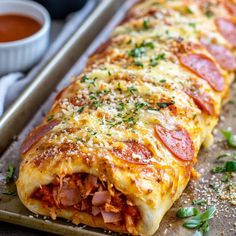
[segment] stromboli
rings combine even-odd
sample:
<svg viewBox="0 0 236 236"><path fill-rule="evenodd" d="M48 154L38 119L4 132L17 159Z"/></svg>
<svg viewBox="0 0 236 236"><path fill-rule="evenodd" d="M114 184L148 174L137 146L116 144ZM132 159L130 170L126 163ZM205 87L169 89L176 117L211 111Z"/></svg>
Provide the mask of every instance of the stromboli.
<svg viewBox="0 0 236 236"><path fill-rule="evenodd" d="M82 74L74 79L73 83L59 94L50 112L41 125L31 132L22 145L21 151L23 160L20 169L17 185L19 197L28 209L38 214L69 219L76 223L83 223L96 227L134 234L151 235L156 231L163 216L184 190L190 178L192 169L201 145L210 143L211 133L218 120L222 100L226 97L233 78L236 65L234 52L236 30L235 19L223 1L205 1L168 1L146 0L139 3L133 7L124 21L116 28L110 41L90 58L87 66Z"/></svg>

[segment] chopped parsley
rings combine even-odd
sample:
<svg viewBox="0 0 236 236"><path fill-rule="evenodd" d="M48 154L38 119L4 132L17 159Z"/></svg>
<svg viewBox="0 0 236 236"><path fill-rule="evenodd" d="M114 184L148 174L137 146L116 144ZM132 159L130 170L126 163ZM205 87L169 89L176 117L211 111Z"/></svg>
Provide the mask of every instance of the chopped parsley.
<svg viewBox="0 0 236 236"><path fill-rule="evenodd" d="M205 15L209 18L213 17L214 15L214 14L211 10L207 10L206 12L205 10Z"/></svg>
<svg viewBox="0 0 236 236"><path fill-rule="evenodd" d="M188 25L194 29L196 28L196 23L190 22L192 23L188 23Z"/></svg>
<svg viewBox="0 0 236 236"><path fill-rule="evenodd" d="M186 7L186 13L189 14L193 14L193 11L190 9L192 8Z"/></svg>
<svg viewBox="0 0 236 236"><path fill-rule="evenodd" d="M84 108L85 107L82 107L77 110L77 111L79 114L83 112Z"/></svg>
<svg viewBox="0 0 236 236"><path fill-rule="evenodd" d="M54 115L51 115L47 116L47 121L51 121L54 117Z"/></svg>
<svg viewBox="0 0 236 236"><path fill-rule="evenodd" d="M16 196L16 192L11 190L7 190L7 191L2 192L2 194L7 195Z"/></svg>
<svg viewBox="0 0 236 236"><path fill-rule="evenodd" d="M158 101L157 105L160 109L165 108L171 105L175 104L175 102L173 101L169 102L161 102L159 103Z"/></svg>
<svg viewBox="0 0 236 236"><path fill-rule="evenodd" d="M209 187L213 189L215 192L219 192L219 188L220 186L215 183L209 183Z"/></svg>
<svg viewBox="0 0 236 236"><path fill-rule="evenodd" d="M210 171L214 174L216 173L231 172L236 172L236 161L228 161L223 165L225 166L217 166Z"/></svg>
<svg viewBox="0 0 236 236"><path fill-rule="evenodd" d="M150 49L154 49L155 47L153 43L154 42L142 42L142 43L138 45L137 44L135 48L131 50L128 54L130 57L140 57L144 54L145 54L147 48Z"/></svg>
<svg viewBox="0 0 236 236"><path fill-rule="evenodd" d="M229 153L225 153L220 155L217 157L217 160L219 160L226 157L230 157L232 155Z"/></svg>
<svg viewBox="0 0 236 236"><path fill-rule="evenodd" d="M148 20L144 20L143 23L143 28L145 29L149 29L150 27L150 21Z"/></svg>
<svg viewBox="0 0 236 236"><path fill-rule="evenodd" d="M222 130L222 134L223 134L226 140L228 145L231 147L236 148L236 140L235 136L231 131L227 130Z"/></svg>
<svg viewBox="0 0 236 236"><path fill-rule="evenodd" d="M139 61L136 61L134 62L135 66L142 67L144 67L143 63Z"/></svg>
<svg viewBox="0 0 236 236"><path fill-rule="evenodd" d="M205 206L207 202L206 201L205 199L194 199L192 202L193 205L196 205Z"/></svg>
<svg viewBox="0 0 236 236"><path fill-rule="evenodd" d="M166 57L165 53L162 53L160 54L154 58L151 58L150 61L150 66L154 67L158 65L159 62L166 59Z"/></svg>
<svg viewBox="0 0 236 236"><path fill-rule="evenodd" d="M133 95L134 95L134 93L138 91L136 87L132 86L131 86L127 88L129 92Z"/></svg>
<svg viewBox="0 0 236 236"><path fill-rule="evenodd" d="M135 105L135 109L138 110L143 108L148 105L146 104L148 103L143 102L136 102Z"/></svg>
<svg viewBox="0 0 236 236"><path fill-rule="evenodd" d="M89 80L89 77L85 75L81 78L81 82L83 83Z"/></svg>
<svg viewBox="0 0 236 236"><path fill-rule="evenodd" d="M15 166L14 166L10 164L7 169L6 174L6 183L9 183L13 181L14 179L15 170Z"/></svg>
<svg viewBox="0 0 236 236"><path fill-rule="evenodd" d="M119 112L120 111L123 111L124 110L126 105L124 105L126 104L122 102L120 103L119 103L117 108Z"/></svg>
<svg viewBox="0 0 236 236"><path fill-rule="evenodd" d="M88 76L84 75L81 79L81 83L89 83L93 85L94 86L96 86L95 82L97 79L97 77L93 78L94 79L90 79Z"/></svg>
<svg viewBox="0 0 236 236"><path fill-rule="evenodd" d="M94 136L98 133L96 131L89 129L88 132L92 135Z"/></svg>

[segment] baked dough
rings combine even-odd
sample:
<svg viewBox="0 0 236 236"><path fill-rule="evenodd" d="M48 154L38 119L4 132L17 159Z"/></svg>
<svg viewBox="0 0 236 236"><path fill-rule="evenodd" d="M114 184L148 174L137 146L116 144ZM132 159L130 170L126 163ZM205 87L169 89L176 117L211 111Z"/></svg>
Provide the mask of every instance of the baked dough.
<svg viewBox="0 0 236 236"><path fill-rule="evenodd" d="M184 190L190 179L193 167L197 160L197 154L202 144L209 145L212 139L211 133L218 120L222 101L227 97L236 67L235 53L236 29L234 14L234 2L193 0L184 0L169 1L148 0L140 1L132 7L124 21L116 27L109 41L99 48L95 54L91 56L82 74L73 78L73 82L58 94L49 113L42 123L30 133L22 145L21 150L22 161L17 182L18 195L25 206L31 211L38 214L68 219L76 224L81 223L120 232L126 232L136 235L153 235L157 229L164 215Z"/></svg>

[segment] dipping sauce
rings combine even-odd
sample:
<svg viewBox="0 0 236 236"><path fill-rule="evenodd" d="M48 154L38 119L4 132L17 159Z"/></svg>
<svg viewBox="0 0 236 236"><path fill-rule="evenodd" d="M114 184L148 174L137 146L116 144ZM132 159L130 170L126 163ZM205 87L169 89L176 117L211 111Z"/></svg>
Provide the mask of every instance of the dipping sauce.
<svg viewBox="0 0 236 236"><path fill-rule="evenodd" d="M23 39L28 37L34 34L40 30L42 26L38 21L28 16L15 14L2 14L4 15L0 15L0 42L9 42Z"/></svg>

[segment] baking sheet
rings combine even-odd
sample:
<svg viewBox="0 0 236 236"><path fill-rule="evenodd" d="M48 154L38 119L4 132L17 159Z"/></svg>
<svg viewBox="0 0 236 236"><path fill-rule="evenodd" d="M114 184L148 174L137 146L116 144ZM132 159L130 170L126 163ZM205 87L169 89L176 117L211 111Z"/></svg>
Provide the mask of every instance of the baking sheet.
<svg viewBox="0 0 236 236"><path fill-rule="evenodd" d="M208 205L216 205L217 209L217 213L210 223L211 230L207 235L212 236L222 235L229 236L236 235L236 206L225 200L220 200L217 192L213 189L209 187L209 184L218 184L221 175L211 175L210 169L219 164L216 160L217 155L227 152L235 152L228 148L219 130L232 127L232 131L236 133L236 124L235 120L236 114L236 103L232 102L236 100L236 87L234 84L232 87L231 103L226 104L223 109L220 122L214 132L215 136L214 144L209 148L201 150L198 157L198 161L196 168L201 175L200 181L191 181L179 200L173 206L168 212L161 223L160 227L154 236L160 236L164 235L171 236L189 236L193 234L195 230L187 230L182 227L183 221L175 217L176 211L181 207L191 205L193 199L206 198L208 201ZM55 221L39 216L34 215L30 212L22 205L17 196L8 196L1 193L7 190L15 190L14 184L6 187L5 180L5 173L8 165L13 164L18 168L20 162L18 152L20 144L28 132L40 122L51 106L57 91L70 82L71 76L79 73L86 63L86 59L102 41L105 41L112 29L122 17L125 11L132 1L129 1L120 9L118 13L82 57L74 66L50 97L42 106L35 115L31 121L24 130L3 155L0 161L0 219L5 221L55 233L62 235L106 235L112 233L98 229L93 229L84 225L76 226L70 223L60 219ZM201 210L207 209L204 207L200 207ZM235 176L233 182L235 183ZM114 232L112 235L116 235Z"/></svg>

